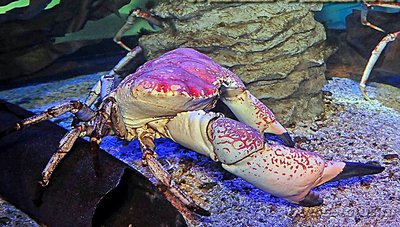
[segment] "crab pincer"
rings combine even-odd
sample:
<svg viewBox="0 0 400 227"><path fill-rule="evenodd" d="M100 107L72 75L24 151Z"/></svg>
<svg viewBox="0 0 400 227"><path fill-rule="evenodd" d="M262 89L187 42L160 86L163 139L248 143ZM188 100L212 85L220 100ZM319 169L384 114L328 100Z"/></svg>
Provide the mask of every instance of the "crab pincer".
<svg viewBox="0 0 400 227"><path fill-rule="evenodd" d="M180 124L185 124L186 118L193 122L209 122L209 128L205 131L203 136L197 136L197 143L200 143L200 138L209 138L209 143L206 139L202 140L203 146L195 145L191 145L190 138L178 135L174 135L177 129L184 130L176 123L169 125L172 138L179 143L208 156L214 160L222 163L222 167L228 171L240 177L261 189L276 196L284 199L290 202L305 206L316 206L322 204L322 199L312 192L311 189L327 182L353 177L381 173L384 169L384 167L360 163L333 161L325 161L322 156L314 153L281 145L271 144L264 142L262 135L256 130L245 124L227 118L214 116L217 117L212 120L213 113L191 113L186 116L178 115L176 121Z"/></svg>

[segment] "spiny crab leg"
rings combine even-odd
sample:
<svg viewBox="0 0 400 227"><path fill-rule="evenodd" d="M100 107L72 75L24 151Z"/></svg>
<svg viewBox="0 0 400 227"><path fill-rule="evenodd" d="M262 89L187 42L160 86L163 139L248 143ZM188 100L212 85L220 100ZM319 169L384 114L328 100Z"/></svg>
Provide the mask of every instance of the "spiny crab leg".
<svg viewBox="0 0 400 227"><path fill-rule="evenodd" d="M126 45L122 42L122 36L133 27L135 19L138 18L142 18L148 21L151 26L154 27L154 24L155 25L162 28L163 27L163 23L153 15L150 13L143 10L139 8L137 8L132 11L128 17L126 22L125 23L117 33L114 38L113 40L119 45L123 48L128 51L132 50Z"/></svg>
<svg viewBox="0 0 400 227"><path fill-rule="evenodd" d="M171 175L170 175L156 158L154 141L154 137L149 133L145 132L141 132L138 137L141 148L143 154L142 159L144 164L148 166L154 177L167 187L167 190L171 193L178 199L181 204L176 204L176 201L171 201L173 205L183 213L189 213L184 210L187 208L192 211L203 216L209 216L210 214L208 211L195 204L194 201L181 190L172 179ZM170 198L169 194L164 192L168 199Z"/></svg>
<svg viewBox="0 0 400 227"><path fill-rule="evenodd" d="M58 116L69 111L73 112L78 119L82 121L82 123L76 126L61 139L58 149L52 156L42 173L42 178L37 189L34 201L37 205L40 205L42 196L45 188L49 183L51 176L58 165L70 151L78 137L90 136L91 145L91 149L94 154L93 160L96 176L100 175L98 155L99 145L102 137L110 134L110 114L113 114L112 109L113 100L105 100L105 101L98 112L92 111L89 107L82 103L77 101L69 101L57 107L50 108L50 109L42 114L36 115L24 120L17 124L22 128L21 125L26 126L37 123L52 117Z"/></svg>
<svg viewBox="0 0 400 227"><path fill-rule="evenodd" d="M42 172L42 179L38 182L38 186L34 200L36 205L41 205L41 198L43 194L44 188L49 184L51 176L58 165L71 149L78 137L82 137L92 132L92 128L84 125L79 125L70 131L63 137L59 143L59 146L57 150L53 155Z"/></svg>
<svg viewBox="0 0 400 227"><path fill-rule="evenodd" d="M79 136L84 135L91 132L92 128L88 127L84 127L82 124L82 126L78 126L70 131L62 138L60 142L59 147L57 150L50 159L42 173L42 180L39 182L43 188L44 187L47 186L49 182L51 176L56 167L65 156L71 149L73 145Z"/></svg>
<svg viewBox="0 0 400 227"><path fill-rule="evenodd" d="M125 57L121 59L115 67L111 70L109 74L102 76L101 78L95 85L91 90L88 96L85 101L86 105L91 106L92 106L99 96L100 96L101 101L106 97L108 96L112 89L114 89L119 83L118 79L119 75L119 74L124 67L134 59L137 55L143 51L143 50L140 46L136 46L136 47L132 49L127 53Z"/></svg>
<svg viewBox="0 0 400 227"><path fill-rule="evenodd" d="M389 42L395 41L400 32L399 30L398 32L392 33L389 34L384 37L373 50L370 58L364 70L363 75L360 82L360 89L365 99L368 101L370 100L366 93L366 83L373 68L378 59L382 52Z"/></svg>
<svg viewBox="0 0 400 227"><path fill-rule="evenodd" d="M386 8L400 9L400 3L396 2L380 2L378 1L374 2L370 2L362 1L361 6L362 4L361 15L361 23L366 26L371 27L371 28L381 32L386 33L383 29L375 25L368 22L367 17L369 9L375 6Z"/></svg>
<svg viewBox="0 0 400 227"><path fill-rule="evenodd" d="M0 133L0 138L5 136L13 132L22 130L24 128L48 119L57 117L67 112L73 113L79 120L84 121L88 121L95 116L95 112L88 107L88 106L81 102L77 101L66 101L60 105L50 108L46 111L42 113L25 119L19 122L12 126L8 129Z"/></svg>

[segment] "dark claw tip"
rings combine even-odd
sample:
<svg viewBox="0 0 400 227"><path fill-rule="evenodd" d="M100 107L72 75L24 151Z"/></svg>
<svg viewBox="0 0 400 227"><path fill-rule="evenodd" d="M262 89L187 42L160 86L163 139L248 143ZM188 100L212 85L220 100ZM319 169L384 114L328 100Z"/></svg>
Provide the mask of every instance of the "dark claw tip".
<svg viewBox="0 0 400 227"><path fill-rule="evenodd" d="M188 209L194 212L199 215L204 216L209 216L212 214L209 211L202 208L196 205L197 206L191 206L187 207L190 208Z"/></svg>
<svg viewBox="0 0 400 227"><path fill-rule="evenodd" d="M340 174L339 174L334 178L329 181L335 181L339 180L353 177L360 176L375 174L381 173L386 168L378 165L365 164L363 163L349 162L345 162L345 166Z"/></svg>
<svg viewBox="0 0 400 227"><path fill-rule="evenodd" d="M286 132L280 135L277 136L286 144L286 146L293 148L295 145L295 144L293 140L289 134L290 133Z"/></svg>
<svg viewBox="0 0 400 227"><path fill-rule="evenodd" d="M323 199L319 197L319 195L310 191L308 195L302 200L299 203L299 205L306 207L312 207L321 205L323 203Z"/></svg>
<svg viewBox="0 0 400 227"><path fill-rule="evenodd" d="M283 143L288 147L294 147L295 144L291 136L290 136L288 132L285 132L285 133L278 135L271 134L267 133L264 134L266 138L273 139L271 140L276 140L281 143Z"/></svg>
<svg viewBox="0 0 400 227"><path fill-rule="evenodd" d="M293 148L295 145L295 143L291 137L288 132L284 133L279 135L267 133L264 133L265 139L268 140L272 140L277 142L282 143L286 146Z"/></svg>

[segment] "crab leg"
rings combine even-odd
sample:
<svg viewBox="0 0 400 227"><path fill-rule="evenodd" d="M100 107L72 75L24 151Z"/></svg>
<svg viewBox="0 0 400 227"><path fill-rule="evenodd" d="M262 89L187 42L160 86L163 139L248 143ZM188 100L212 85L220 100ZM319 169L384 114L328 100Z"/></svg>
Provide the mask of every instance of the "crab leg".
<svg viewBox="0 0 400 227"><path fill-rule="evenodd" d="M88 121L95 116L95 112L86 105L78 101L68 101L60 105L50 108L46 111L42 113L25 119L17 123L13 126L6 130L7 131L0 132L0 137L6 136L10 133L21 130L24 128L48 119L57 117L67 112L73 113L79 120L84 121Z"/></svg>
<svg viewBox="0 0 400 227"><path fill-rule="evenodd" d="M85 101L85 102L88 106L92 106L92 104L96 101L99 96L101 100L108 96L112 89L116 89L114 88L119 84L118 77L120 76L119 73L127 64L131 62L133 58L135 58L138 54L142 52L142 48L140 46L136 46L136 47L132 49L127 53L125 57L120 60L117 64L110 72L110 73L101 77L101 78L95 85L91 90L88 96Z"/></svg>
<svg viewBox="0 0 400 227"><path fill-rule="evenodd" d="M228 70L226 68L226 77L223 82L224 88L223 86L222 92L221 99L232 111L239 120L263 133L270 133L278 135L285 143L288 147L294 147L294 143L292 139L285 128L277 121L274 115L270 109L247 90L245 86L237 76Z"/></svg>
<svg viewBox="0 0 400 227"><path fill-rule="evenodd" d="M92 127L85 127L84 125L80 125L70 131L63 137L59 143L59 147L57 150L50 159L42 173L42 179L39 183L44 187L48 185L51 176L56 167L65 156L71 149L78 137L83 136L91 132Z"/></svg>
<svg viewBox="0 0 400 227"><path fill-rule="evenodd" d="M134 23L135 19L136 21L136 15L134 10L128 17L126 22L125 23L117 33L114 38L113 41L119 45L123 48L128 51L131 51L131 49L122 42L122 36L133 27Z"/></svg>
<svg viewBox="0 0 400 227"><path fill-rule="evenodd" d="M156 158L157 156L154 151L155 149L154 138L151 133L145 132L141 132L138 137L141 148L143 154L142 158L144 164L148 166L153 175L164 185L168 188L168 191L174 195L183 205L177 204L177 209L185 209L185 207L194 212L199 214L203 216L208 216L211 214L206 210L205 210L194 203L191 198L184 193L175 183L172 179L171 175L168 173ZM188 213L184 211L186 210L181 210L184 213ZM168 197L168 193L164 193Z"/></svg>
<svg viewBox="0 0 400 227"><path fill-rule="evenodd" d="M369 101L370 100L366 93L366 83L373 68L376 62L384 49L388 43L394 41L398 36L400 32L399 30L398 32L392 33L389 34L384 37L373 50L370 58L364 70L363 75L360 82L360 89L365 99Z"/></svg>
<svg viewBox="0 0 400 227"><path fill-rule="evenodd" d="M364 25L381 32L385 33L385 31L379 27L375 25L370 23L367 19L368 12L371 5L370 5L364 1L363 2L361 5L362 5L361 14L361 21L362 25Z"/></svg>
<svg viewBox="0 0 400 227"><path fill-rule="evenodd" d="M123 48L127 50L127 51L131 51L131 49L121 41L124 34L132 28L137 17L138 18L142 18L148 21L150 25L154 28L154 24L155 25L162 28L163 27L163 23L153 15L150 13L143 10L139 8L137 8L132 11L128 17L126 22L125 23L117 33L114 38L114 42L115 42Z"/></svg>
<svg viewBox="0 0 400 227"><path fill-rule="evenodd" d="M167 124L168 129L171 139L199 153L207 155L216 161L220 161L224 169L242 178L263 190L291 202L306 206L314 206L319 205L323 202L318 196L309 191L313 188L329 181L343 179L349 177L380 173L385 168L359 163L353 163L325 161L320 155L302 150L264 143L262 135L255 129L243 123L222 117L214 113L201 111L195 111L179 114Z"/></svg>
<svg viewBox="0 0 400 227"><path fill-rule="evenodd" d="M34 201L38 205L40 205L42 196L45 188L49 183L52 175L54 171L63 158L66 156L73 146L78 137L82 137L86 135L91 133L92 127L83 125L79 125L70 131L60 140L58 149L53 155L42 172L42 179L38 182L38 186Z"/></svg>
<svg viewBox="0 0 400 227"><path fill-rule="evenodd" d="M381 32L386 33L383 29L375 25L368 22L367 17L369 9L375 6L385 8L400 9L400 3L398 2L382 2L378 1L374 2L370 2L362 1L361 6L362 6L361 13L361 23L366 26L371 27L371 28Z"/></svg>

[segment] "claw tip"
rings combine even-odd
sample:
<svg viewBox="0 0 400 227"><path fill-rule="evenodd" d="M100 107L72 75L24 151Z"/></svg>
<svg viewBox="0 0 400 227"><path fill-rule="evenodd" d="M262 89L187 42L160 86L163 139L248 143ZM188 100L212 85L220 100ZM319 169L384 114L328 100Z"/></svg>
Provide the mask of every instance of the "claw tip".
<svg viewBox="0 0 400 227"><path fill-rule="evenodd" d="M189 207L189 211L190 210L202 216L209 216L212 214L209 211L202 208L198 206L193 206L195 207Z"/></svg>

